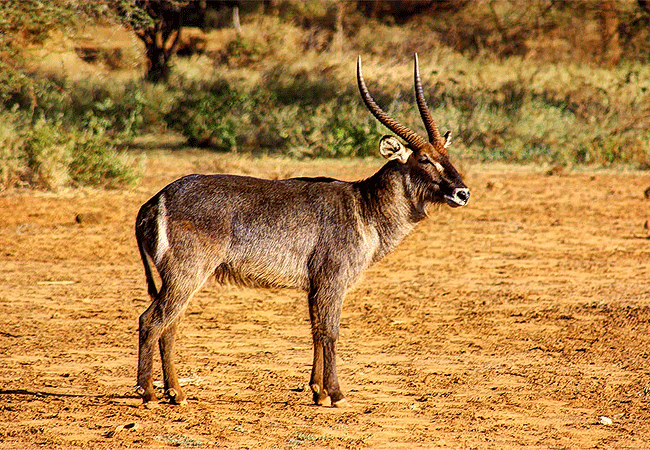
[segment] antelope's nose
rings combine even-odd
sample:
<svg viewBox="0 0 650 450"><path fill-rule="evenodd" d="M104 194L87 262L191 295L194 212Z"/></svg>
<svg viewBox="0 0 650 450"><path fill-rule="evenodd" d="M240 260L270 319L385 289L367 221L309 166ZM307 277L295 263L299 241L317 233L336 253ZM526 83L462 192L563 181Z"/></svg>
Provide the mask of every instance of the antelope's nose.
<svg viewBox="0 0 650 450"><path fill-rule="evenodd" d="M457 189L455 193L456 197L459 201L459 203L461 203L464 205L468 203L470 195L470 193L469 189L465 188L461 189Z"/></svg>
<svg viewBox="0 0 650 450"><path fill-rule="evenodd" d="M455 207L464 206L469 202L470 192L468 188L456 188L451 195L445 196L445 198L450 206Z"/></svg>

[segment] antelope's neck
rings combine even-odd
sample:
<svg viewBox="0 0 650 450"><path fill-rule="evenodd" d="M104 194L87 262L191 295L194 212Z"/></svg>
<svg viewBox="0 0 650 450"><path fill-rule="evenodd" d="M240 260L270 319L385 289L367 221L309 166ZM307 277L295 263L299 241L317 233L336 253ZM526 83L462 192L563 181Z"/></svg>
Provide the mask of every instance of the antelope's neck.
<svg viewBox="0 0 650 450"><path fill-rule="evenodd" d="M379 238L379 247L376 252L373 260L378 260L394 249L414 227L416 223L427 217L423 207L415 200L413 190L410 186L408 169L401 164L393 161L388 163L374 175L367 179L354 183L354 187L358 190L361 200L361 217L365 225L375 229Z"/></svg>

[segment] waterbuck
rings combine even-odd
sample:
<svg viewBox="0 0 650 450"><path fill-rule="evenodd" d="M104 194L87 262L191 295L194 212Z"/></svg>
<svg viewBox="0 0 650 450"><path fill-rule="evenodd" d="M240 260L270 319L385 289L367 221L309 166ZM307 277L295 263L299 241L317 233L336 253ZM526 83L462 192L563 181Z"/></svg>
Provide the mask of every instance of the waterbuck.
<svg viewBox="0 0 650 450"><path fill-rule="evenodd" d="M162 361L165 395L174 404L186 403L186 397L179 384L173 362L173 347L180 318L192 297L211 275L220 281L258 287L292 287L307 291L314 353L310 383L315 404L326 406L343 406L347 404L339 386L336 368L336 350L343 297L364 269L390 252L427 215L426 208L431 203L446 203L453 207L466 206L470 192L448 158L449 132L442 136L432 118L423 95L417 59L415 54L414 82L417 104L428 135L428 141L388 116L372 98L363 79L360 56L357 62L357 80L362 99L369 110L381 123L404 141L388 135L381 139L379 151L388 161L377 173L365 180L348 182L325 178L296 178L276 181L233 175L189 175L169 184L141 207L136 222L136 236L152 303L139 319L138 393L146 404L157 401L152 382L153 358L157 341ZM162 279L157 290L152 273L152 264Z"/></svg>

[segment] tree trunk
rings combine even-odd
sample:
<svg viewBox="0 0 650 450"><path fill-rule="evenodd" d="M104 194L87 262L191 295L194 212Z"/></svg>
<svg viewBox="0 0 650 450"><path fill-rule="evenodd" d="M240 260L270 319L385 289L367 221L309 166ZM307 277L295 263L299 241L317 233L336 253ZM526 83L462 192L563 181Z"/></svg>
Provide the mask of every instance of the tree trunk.
<svg viewBox="0 0 650 450"><path fill-rule="evenodd" d="M139 36L145 44L145 54L147 58L147 69L144 80L155 83L165 83L169 80L171 68L170 65L170 59L175 52L180 42L181 30L180 22L173 26L169 26L163 31L159 31L152 30ZM173 34L173 41L171 38Z"/></svg>
<svg viewBox="0 0 650 450"><path fill-rule="evenodd" d="M145 76L145 80L154 83L165 83L169 80L170 70L168 59L164 48L159 48L155 43L146 45L147 69Z"/></svg>
<svg viewBox="0 0 650 450"><path fill-rule="evenodd" d="M336 5L336 15L335 32L333 38L332 45L332 49L336 52L341 52L343 49L344 39L344 35L343 22L345 15L345 11L346 1L339 0Z"/></svg>
<svg viewBox="0 0 650 450"><path fill-rule="evenodd" d="M239 15L239 6L235 5L232 10L233 14L233 26L238 33L241 33L241 27Z"/></svg>
<svg viewBox="0 0 650 450"><path fill-rule="evenodd" d="M615 1L611 0L601 0L600 5L601 12L600 19L601 43L601 63L609 67L613 67L619 62L621 55L621 51L619 43L618 24L618 18L616 8Z"/></svg>

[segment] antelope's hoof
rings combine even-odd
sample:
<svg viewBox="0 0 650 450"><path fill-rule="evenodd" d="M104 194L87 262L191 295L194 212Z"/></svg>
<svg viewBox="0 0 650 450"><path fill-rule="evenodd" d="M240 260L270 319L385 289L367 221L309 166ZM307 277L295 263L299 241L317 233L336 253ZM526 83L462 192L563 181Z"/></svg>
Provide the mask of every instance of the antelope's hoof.
<svg viewBox="0 0 650 450"><path fill-rule="evenodd" d="M318 404L317 405L325 407L330 407L333 405L332 404L330 396L326 396L322 397L319 397L316 402Z"/></svg>
<svg viewBox="0 0 650 450"><path fill-rule="evenodd" d="M140 386L136 386L135 393L143 399L143 405L149 408L152 408L158 406L158 399L153 391L147 392L146 389Z"/></svg>
<svg viewBox="0 0 650 450"><path fill-rule="evenodd" d="M180 394L176 389L172 388L169 388L165 393L165 395L169 400L171 404L182 406L187 405L187 400L185 396L182 392Z"/></svg>
<svg viewBox="0 0 650 450"><path fill-rule="evenodd" d="M332 405L331 399L326 390L322 389L318 384L313 384L309 387L311 387L313 394L313 400L316 405L328 407Z"/></svg>
<svg viewBox="0 0 650 450"><path fill-rule="evenodd" d="M146 401L146 399L143 403L143 406L148 409L155 409L159 407L160 405L160 404L157 400L151 401Z"/></svg>
<svg viewBox="0 0 650 450"><path fill-rule="evenodd" d="M351 407L351 405L349 401L347 399L343 398L335 402L331 405L337 408L347 408Z"/></svg>

